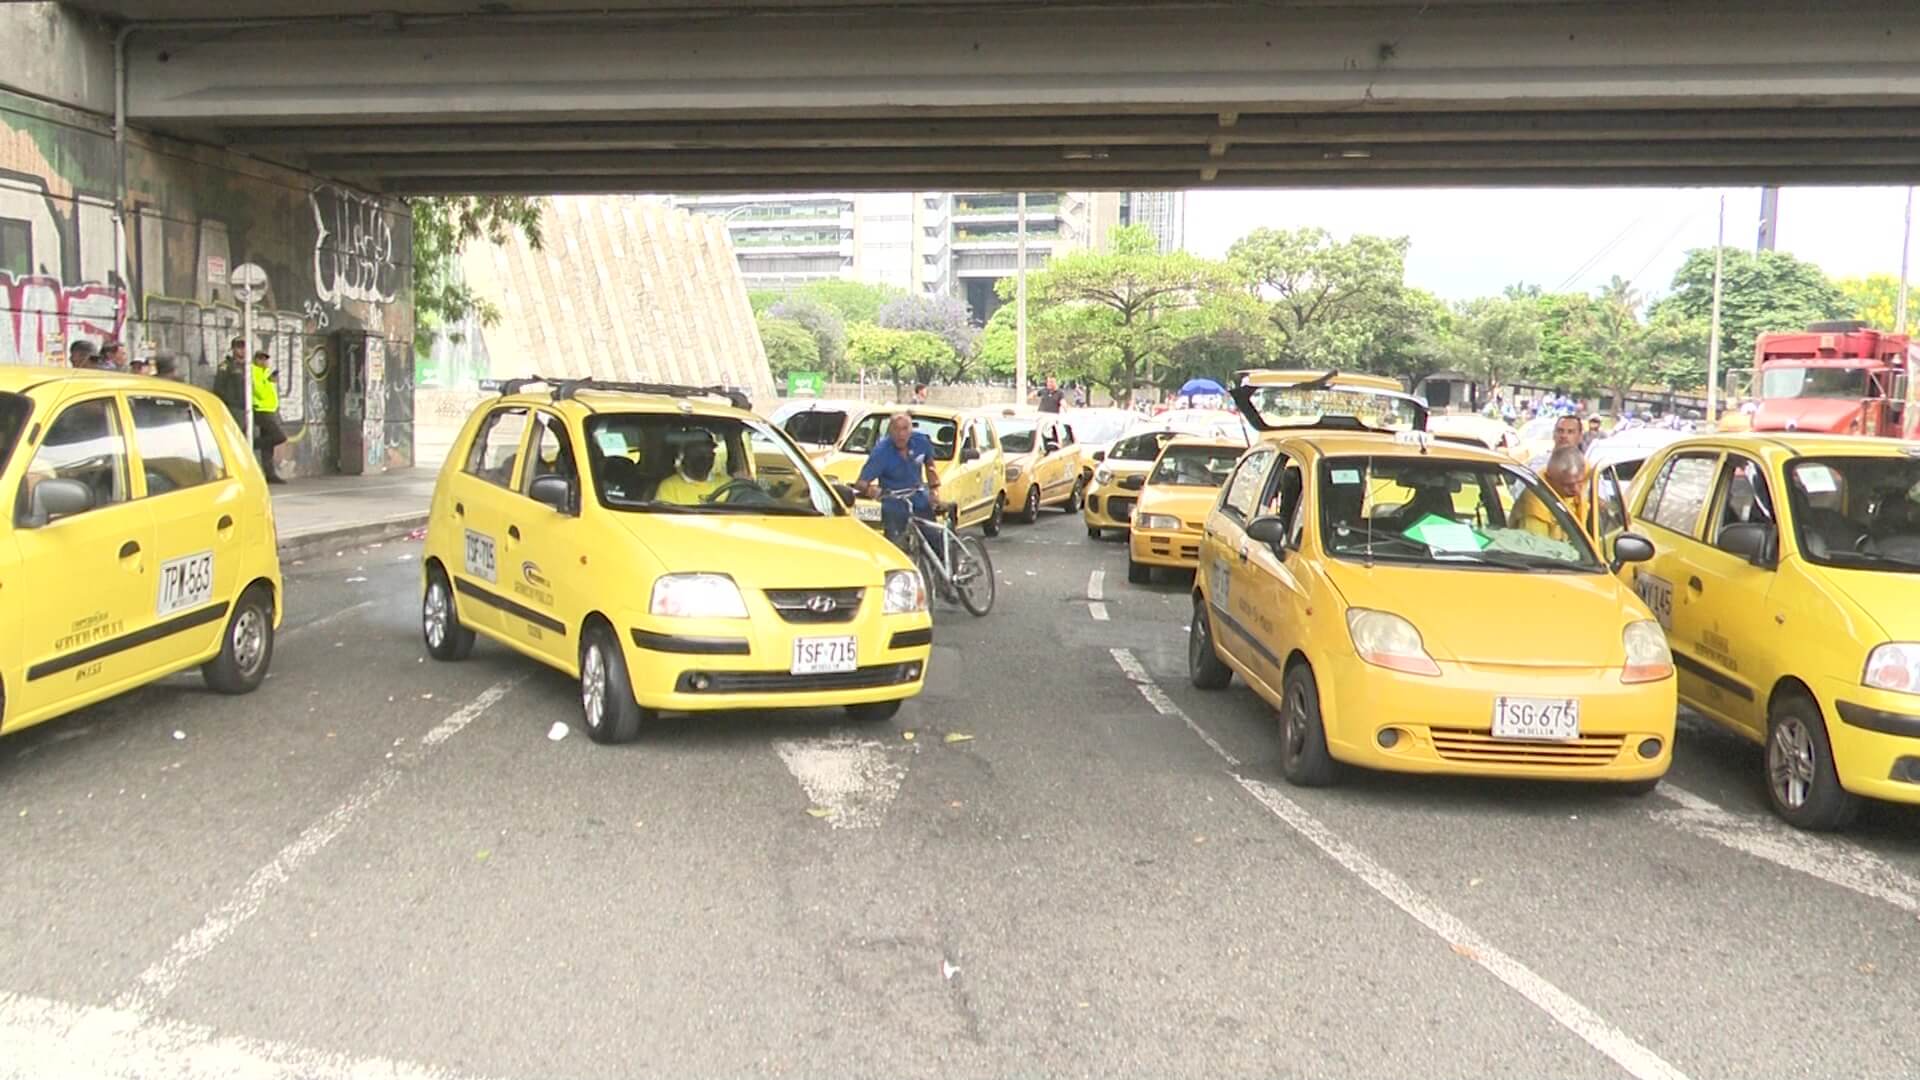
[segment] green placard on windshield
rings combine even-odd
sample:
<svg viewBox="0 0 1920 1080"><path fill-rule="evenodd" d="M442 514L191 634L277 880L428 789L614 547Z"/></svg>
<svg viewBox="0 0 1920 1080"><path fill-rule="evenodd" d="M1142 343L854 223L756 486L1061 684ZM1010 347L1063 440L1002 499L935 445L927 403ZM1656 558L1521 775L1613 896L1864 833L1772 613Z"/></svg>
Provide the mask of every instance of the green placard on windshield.
<svg viewBox="0 0 1920 1080"><path fill-rule="evenodd" d="M791 397L819 397L824 393L826 384L825 372L791 372L788 376L787 394Z"/></svg>
<svg viewBox="0 0 1920 1080"><path fill-rule="evenodd" d="M1492 542L1472 527L1436 514L1429 514L1401 533L1404 537L1426 545L1434 552L1477 552L1487 547Z"/></svg>

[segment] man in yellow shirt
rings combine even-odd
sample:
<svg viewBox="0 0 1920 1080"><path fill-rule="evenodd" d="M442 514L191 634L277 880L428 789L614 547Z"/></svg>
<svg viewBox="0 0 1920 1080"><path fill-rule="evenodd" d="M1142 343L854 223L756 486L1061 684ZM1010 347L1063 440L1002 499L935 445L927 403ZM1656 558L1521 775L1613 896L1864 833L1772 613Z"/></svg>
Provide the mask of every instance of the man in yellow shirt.
<svg viewBox="0 0 1920 1080"><path fill-rule="evenodd" d="M675 472L660 480L653 501L683 505L692 505L704 502L727 482L728 476L714 476L716 450L710 436L703 434L680 450Z"/></svg>
<svg viewBox="0 0 1920 1080"><path fill-rule="evenodd" d="M285 483L277 474L274 465L274 449L288 440L278 417L279 391L269 364L269 354L265 349L254 353L251 371L254 438L257 453L269 484Z"/></svg>
<svg viewBox="0 0 1920 1080"><path fill-rule="evenodd" d="M1586 494L1588 469L1585 457L1576 446L1565 446L1554 450L1550 456L1543 474L1546 484L1578 524L1587 520ZM1529 488L1515 503L1510 520L1510 526L1536 535L1564 542L1571 542L1552 509Z"/></svg>

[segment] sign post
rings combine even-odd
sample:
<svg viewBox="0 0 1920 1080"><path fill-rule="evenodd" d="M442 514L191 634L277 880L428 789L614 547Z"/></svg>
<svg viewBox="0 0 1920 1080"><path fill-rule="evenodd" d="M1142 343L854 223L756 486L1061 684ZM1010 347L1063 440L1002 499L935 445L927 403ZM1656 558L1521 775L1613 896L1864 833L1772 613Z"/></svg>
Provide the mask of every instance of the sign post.
<svg viewBox="0 0 1920 1080"><path fill-rule="evenodd" d="M251 373L254 350L253 305L266 297L267 273L257 264L245 263L233 268L228 275L228 283L235 296L243 304L243 333L246 343L240 376L244 386L246 407L243 425L250 447L255 439L254 423L253 380Z"/></svg>

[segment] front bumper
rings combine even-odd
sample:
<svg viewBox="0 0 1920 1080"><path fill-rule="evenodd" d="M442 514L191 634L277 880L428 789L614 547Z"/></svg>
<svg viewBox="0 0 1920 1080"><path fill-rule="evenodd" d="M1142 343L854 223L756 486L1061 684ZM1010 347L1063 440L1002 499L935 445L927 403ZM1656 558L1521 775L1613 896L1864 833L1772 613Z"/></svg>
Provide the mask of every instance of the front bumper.
<svg viewBox="0 0 1920 1080"><path fill-rule="evenodd" d="M1138 493L1110 485L1089 487L1085 494L1082 509L1083 520L1091 528L1127 529L1131 528L1131 517L1138 500Z"/></svg>
<svg viewBox="0 0 1920 1080"><path fill-rule="evenodd" d="M1182 530L1146 530L1135 527L1131 530L1129 538L1130 558L1135 562L1146 565L1188 569L1197 569L1201 537L1199 533Z"/></svg>
<svg viewBox="0 0 1920 1080"><path fill-rule="evenodd" d="M1440 677L1409 675L1369 665L1350 656L1329 675L1317 668L1329 748L1336 759L1375 770L1542 780L1631 781L1661 777L1670 765L1677 707L1675 679L1627 685L1619 681L1618 669L1567 669L1442 662ZM1505 696L1579 699L1580 737L1568 742L1497 740L1491 736L1494 697ZM1658 740L1658 749L1650 757L1642 751L1648 740ZM1382 733L1392 729L1391 746L1382 746Z"/></svg>
<svg viewBox="0 0 1920 1080"><path fill-rule="evenodd" d="M1842 787L1855 794L1891 802L1920 803L1920 696L1865 688L1853 681L1827 680L1827 700L1822 701L1837 777Z"/></svg>

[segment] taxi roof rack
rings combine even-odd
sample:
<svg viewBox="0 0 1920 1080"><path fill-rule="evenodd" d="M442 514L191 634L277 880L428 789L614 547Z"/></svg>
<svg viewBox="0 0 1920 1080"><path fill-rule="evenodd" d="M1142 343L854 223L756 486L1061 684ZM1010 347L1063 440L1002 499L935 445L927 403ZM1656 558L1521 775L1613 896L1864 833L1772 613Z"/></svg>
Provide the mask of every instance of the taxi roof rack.
<svg viewBox="0 0 1920 1080"><path fill-rule="evenodd" d="M698 386L664 383L612 381L590 377L572 378L555 378L538 374L501 380L482 380L479 384L480 390L496 392L503 396L518 394L533 384L550 386L552 399L557 402L571 399L583 391L649 394L681 398L709 397L724 400L735 407L747 411L751 411L751 402L743 390L722 386Z"/></svg>

